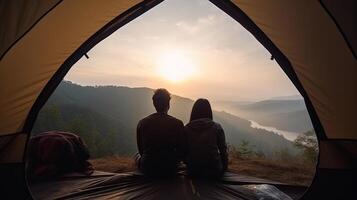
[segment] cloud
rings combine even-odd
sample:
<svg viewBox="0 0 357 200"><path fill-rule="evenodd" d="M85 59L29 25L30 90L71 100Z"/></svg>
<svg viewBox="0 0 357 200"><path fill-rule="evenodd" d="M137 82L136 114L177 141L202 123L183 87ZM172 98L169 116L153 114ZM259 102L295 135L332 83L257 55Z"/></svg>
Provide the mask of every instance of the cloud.
<svg viewBox="0 0 357 200"><path fill-rule="evenodd" d="M207 16L198 18L198 19L193 21L193 22L184 21L180 21L176 23L176 26L181 30L189 34L195 34L202 31L203 30L216 24L217 18L215 15L209 15Z"/></svg>
<svg viewBox="0 0 357 200"><path fill-rule="evenodd" d="M199 29L200 28L196 25L191 25L187 22L183 21L180 21L176 23L176 26L181 30L187 33L191 34L195 34Z"/></svg>
<svg viewBox="0 0 357 200"><path fill-rule="evenodd" d="M217 19L216 15L208 15L210 16L202 17L197 20L198 24L209 26L215 24L215 23Z"/></svg>

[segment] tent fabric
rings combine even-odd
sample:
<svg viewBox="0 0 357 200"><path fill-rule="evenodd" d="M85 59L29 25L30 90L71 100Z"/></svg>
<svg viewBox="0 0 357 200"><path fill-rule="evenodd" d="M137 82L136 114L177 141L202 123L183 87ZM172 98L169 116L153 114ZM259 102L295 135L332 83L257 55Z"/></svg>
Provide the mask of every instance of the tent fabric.
<svg viewBox="0 0 357 200"><path fill-rule="evenodd" d="M355 58L357 58L357 37L355 37L357 34L357 30L356 26L357 22L357 15L355 11L357 7L357 2L354 0L334 1L336 0L320 0L321 4L330 15L331 17L335 22L338 27L345 38L346 41L349 45L353 53Z"/></svg>
<svg viewBox="0 0 357 200"><path fill-rule="evenodd" d="M357 139L353 123L354 117L352 111L357 111L357 97L356 60L333 21L318 1L296 1L292 2L280 0L272 2L256 2L237 0L234 3L245 12L288 58L314 106L328 138L338 138ZM21 132L28 115L35 101L50 79L68 57L85 41L98 30L121 13L139 3L139 0L124 1L120 2L112 1L103 4L93 1L63 1L48 13L19 41L7 52L0 62L0 90L2 94L0 101L0 135L4 135ZM36 17L20 26L16 34L12 31L1 32L1 38L13 38L5 41L12 41L20 35L31 23L52 6L54 3L38 4L38 12L33 11L24 4L23 8ZM9 9L4 16L16 16L17 9ZM15 17L13 24L21 24L23 17ZM5 42L0 48L5 49L10 42ZM3 8L12 7L4 3Z"/></svg>
<svg viewBox="0 0 357 200"><path fill-rule="evenodd" d="M108 1L104 4L94 0L89 1L64 1L58 5L32 28L27 34L10 49L0 62L0 75L1 73L0 86L1 95L0 102L0 135L13 133L21 131L31 108L38 96L49 80L69 56L84 42L97 31L117 16L137 4L140 0L120 1ZM19 12L15 9L14 12Z"/></svg>
<svg viewBox="0 0 357 200"><path fill-rule="evenodd" d="M328 138L338 138L357 139L353 125L354 118L351 111L357 111L357 107L355 103L357 99L356 60L338 29L331 18L318 1L296 1L292 2L280 0L272 2L240 0L235 0L234 3L245 12L288 58L313 104L322 123ZM48 13L8 51L2 59L0 65L0 90L2 94L0 101L0 135L11 134L21 131L31 108L38 96L50 79L68 57L85 41L98 30L121 13L137 4L140 0L122 1L110 1L102 4L94 0L89 1L63 1ZM25 10L23 16L17 16L18 10L14 8L13 3L3 3L2 8L12 8L3 13L4 28L0 34L2 51L7 48L37 19L56 3L29 3L31 1L22 1L28 3L14 3ZM28 22L24 22L23 18L29 18ZM13 24L17 24L17 28L11 28ZM16 76L10 76L16 72ZM7 20L10 16L12 20Z"/></svg>
<svg viewBox="0 0 357 200"><path fill-rule="evenodd" d="M320 139L321 146L317 171L311 190L316 192L309 193L314 198L317 192L326 192L326 197L336 190L341 194L346 190L338 184L343 180L351 193L355 181L350 176L356 166L354 160L356 156L355 148L357 139L355 124L357 109L357 66L355 52L356 44L355 1L347 0L342 3L331 0L309 1L293 1L277 0L271 1L227 0L209 0L214 3L218 2L227 3L233 11L241 10L259 29L286 58L291 65L292 71L298 77L292 82L301 84L309 107L311 103L314 112L324 131L318 130L318 135L325 133L326 137ZM39 98L44 103L62 78L58 74L61 70L66 61L99 31L117 17L144 2L156 4L161 0L129 0L123 1L109 0L104 3L98 0L66 0L60 1L15 0L0 2L0 146L0 174L8 181L7 185L21 187L24 193L27 189L23 179L24 154L32 123L36 115ZM30 114L33 109L36 114ZM331 182L328 176L335 180ZM129 17L124 15L120 19Z"/></svg>
<svg viewBox="0 0 357 200"><path fill-rule="evenodd" d="M1 135L14 134L22 131L26 119L31 108L41 92L50 79L63 63L76 49L99 29L101 28L114 18L125 11L137 4L139 0L124 1L120 2L116 1L109 1L104 4L100 4L99 1L91 0L93 1L64 1L58 5L42 19L19 41L7 53L0 62L0 89L1 93L0 100L0 141ZM7 156L9 160L2 158L0 161L7 162L22 162L22 155L14 157ZM24 144L17 146L23 150ZM5 147L4 154L9 151Z"/></svg>
<svg viewBox="0 0 357 200"><path fill-rule="evenodd" d="M340 138L357 139L356 129L354 123L357 110L357 91L357 62L344 39L331 18L326 12L318 1L287 1L283 0L265 1L233 0L234 4L244 11L281 51L290 61L294 70L307 93L316 111L325 131L327 138Z"/></svg>
<svg viewBox="0 0 357 200"><path fill-rule="evenodd" d="M133 172L117 174L105 173L96 171L92 176L77 176L74 174L66 176L58 180L54 180L45 182L37 182L29 185L35 199L115 199L209 199L243 199L247 200L264 199L282 199L286 200L298 198L306 188L302 187L296 186L294 192L289 192L290 196L277 188L284 187L284 184L272 181L247 176L243 176L227 172L223 178L219 181L211 182L204 180L191 179L183 174L175 178L155 180L149 179L137 172Z"/></svg>
<svg viewBox="0 0 357 200"><path fill-rule="evenodd" d="M336 140L338 141L320 141L319 148L320 153L319 160L319 167L322 168L331 169L335 168L346 169L356 169L357 167L357 143L352 141Z"/></svg>
<svg viewBox="0 0 357 200"><path fill-rule="evenodd" d="M0 166L1 164L2 163L18 163L22 161L26 146L26 143L28 138L28 134L22 133L18 134L1 137L0 136L0 141L2 141L0 148Z"/></svg>
<svg viewBox="0 0 357 200"><path fill-rule="evenodd" d="M3 56L7 49L8 49L24 34L43 16L60 2L60 0L34 1L13 0L11 1L1 1L0 4L0 58Z"/></svg>

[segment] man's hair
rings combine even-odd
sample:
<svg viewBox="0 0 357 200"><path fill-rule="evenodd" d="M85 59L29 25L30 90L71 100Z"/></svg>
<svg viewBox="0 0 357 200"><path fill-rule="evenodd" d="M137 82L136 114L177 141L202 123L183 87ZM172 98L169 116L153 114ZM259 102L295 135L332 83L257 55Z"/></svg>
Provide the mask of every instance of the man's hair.
<svg viewBox="0 0 357 200"><path fill-rule="evenodd" d="M157 112L161 112L165 111L169 108L169 104L171 97L170 93L165 89L164 88L160 88L156 90L155 90L154 94L152 98L154 106L157 111Z"/></svg>

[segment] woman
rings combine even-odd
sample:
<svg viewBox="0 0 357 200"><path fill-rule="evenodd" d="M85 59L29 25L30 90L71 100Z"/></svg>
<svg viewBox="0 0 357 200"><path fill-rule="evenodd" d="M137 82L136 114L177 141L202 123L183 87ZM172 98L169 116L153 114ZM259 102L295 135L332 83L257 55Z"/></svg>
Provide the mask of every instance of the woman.
<svg viewBox="0 0 357 200"><path fill-rule="evenodd" d="M206 99L198 99L193 106L189 123L185 126L186 146L186 157L185 161L189 175L210 178L218 178L226 171L228 162L227 147L225 140L225 135L221 125L213 121L212 114L212 110L209 101Z"/></svg>

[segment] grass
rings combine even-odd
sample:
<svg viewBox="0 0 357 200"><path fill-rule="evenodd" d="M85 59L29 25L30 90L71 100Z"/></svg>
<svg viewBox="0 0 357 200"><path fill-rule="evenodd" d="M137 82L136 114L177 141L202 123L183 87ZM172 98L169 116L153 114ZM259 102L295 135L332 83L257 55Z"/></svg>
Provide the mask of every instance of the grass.
<svg viewBox="0 0 357 200"><path fill-rule="evenodd" d="M234 159L230 161L229 167L230 171L234 172L238 174L246 175L266 179L272 180L293 185L309 186L313 178L315 171L315 167L311 164L309 165L300 163L300 162L289 161L271 160L263 158L248 158L244 159Z"/></svg>
<svg viewBox="0 0 357 200"><path fill-rule="evenodd" d="M134 159L131 157L111 156L107 157L106 157L94 159L90 160L95 169L96 170L108 172L119 173L123 172L127 172L135 170Z"/></svg>
<svg viewBox="0 0 357 200"><path fill-rule="evenodd" d="M234 156L230 155L229 164L229 170L233 172L238 174L252 176L271 180L289 184L294 185L299 185L306 186L310 185L314 175L315 171L315 164L310 164L304 163L300 161L290 161L272 160L264 158L254 157L249 157L243 158L238 156ZM111 156L95 159L90 160L96 170L116 173L132 171L135 170L134 162L132 157Z"/></svg>

